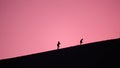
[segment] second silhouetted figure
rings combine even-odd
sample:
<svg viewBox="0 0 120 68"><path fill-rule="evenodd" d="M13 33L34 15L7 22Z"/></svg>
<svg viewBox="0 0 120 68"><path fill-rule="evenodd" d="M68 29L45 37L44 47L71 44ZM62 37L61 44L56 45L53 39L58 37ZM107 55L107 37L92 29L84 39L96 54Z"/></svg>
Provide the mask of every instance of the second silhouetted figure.
<svg viewBox="0 0 120 68"><path fill-rule="evenodd" d="M60 47L60 41L58 41L57 45L57 49L61 48Z"/></svg>
<svg viewBox="0 0 120 68"><path fill-rule="evenodd" d="M83 41L83 37L80 41L80 45L82 45Z"/></svg>

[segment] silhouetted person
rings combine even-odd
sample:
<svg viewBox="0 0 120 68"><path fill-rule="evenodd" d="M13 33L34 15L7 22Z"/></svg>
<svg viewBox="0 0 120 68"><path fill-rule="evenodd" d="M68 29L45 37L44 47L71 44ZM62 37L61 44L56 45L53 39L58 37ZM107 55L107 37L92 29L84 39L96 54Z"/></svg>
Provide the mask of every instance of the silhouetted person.
<svg viewBox="0 0 120 68"><path fill-rule="evenodd" d="M82 45L83 41L83 37L80 41L80 45Z"/></svg>
<svg viewBox="0 0 120 68"><path fill-rule="evenodd" d="M60 47L60 42L58 41L57 45L57 49L61 48Z"/></svg>

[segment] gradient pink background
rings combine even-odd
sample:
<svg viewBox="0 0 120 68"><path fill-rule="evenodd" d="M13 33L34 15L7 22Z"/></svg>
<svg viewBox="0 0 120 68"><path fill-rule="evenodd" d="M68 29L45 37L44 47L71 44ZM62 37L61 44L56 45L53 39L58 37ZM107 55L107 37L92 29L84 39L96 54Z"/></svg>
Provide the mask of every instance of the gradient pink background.
<svg viewBox="0 0 120 68"><path fill-rule="evenodd" d="M99 41L116 38L120 38L120 28L119 30L120 24L120 0L0 0L0 59L2 59L14 57L31 54L41 52L52 50L56 49L57 40L61 42L61 48L68 47L79 44L79 41L82 37L84 40L83 39L84 44Z"/></svg>

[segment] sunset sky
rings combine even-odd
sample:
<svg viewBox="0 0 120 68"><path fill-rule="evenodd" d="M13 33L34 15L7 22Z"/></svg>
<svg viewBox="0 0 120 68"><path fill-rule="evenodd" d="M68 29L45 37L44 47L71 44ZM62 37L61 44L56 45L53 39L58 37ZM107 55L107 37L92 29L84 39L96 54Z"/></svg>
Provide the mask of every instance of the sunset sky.
<svg viewBox="0 0 120 68"><path fill-rule="evenodd" d="M83 44L84 44L110 39L119 38L120 36L120 0L0 0L0 59L2 59L20 56L25 55L42 52L51 50L55 50L57 47L56 48L57 40L61 42L60 48L70 47L71 46L78 45L81 38L83 38Z"/></svg>

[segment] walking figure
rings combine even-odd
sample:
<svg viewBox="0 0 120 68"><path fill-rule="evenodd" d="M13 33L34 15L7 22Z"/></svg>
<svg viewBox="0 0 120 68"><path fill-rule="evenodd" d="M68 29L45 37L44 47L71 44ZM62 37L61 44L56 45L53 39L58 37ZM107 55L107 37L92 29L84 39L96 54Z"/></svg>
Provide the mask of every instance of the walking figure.
<svg viewBox="0 0 120 68"><path fill-rule="evenodd" d="M80 41L80 45L82 45L83 41L83 37Z"/></svg>
<svg viewBox="0 0 120 68"><path fill-rule="evenodd" d="M57 45L57 49L61 48L60 47L60 42L58 41Z"/></svg>

